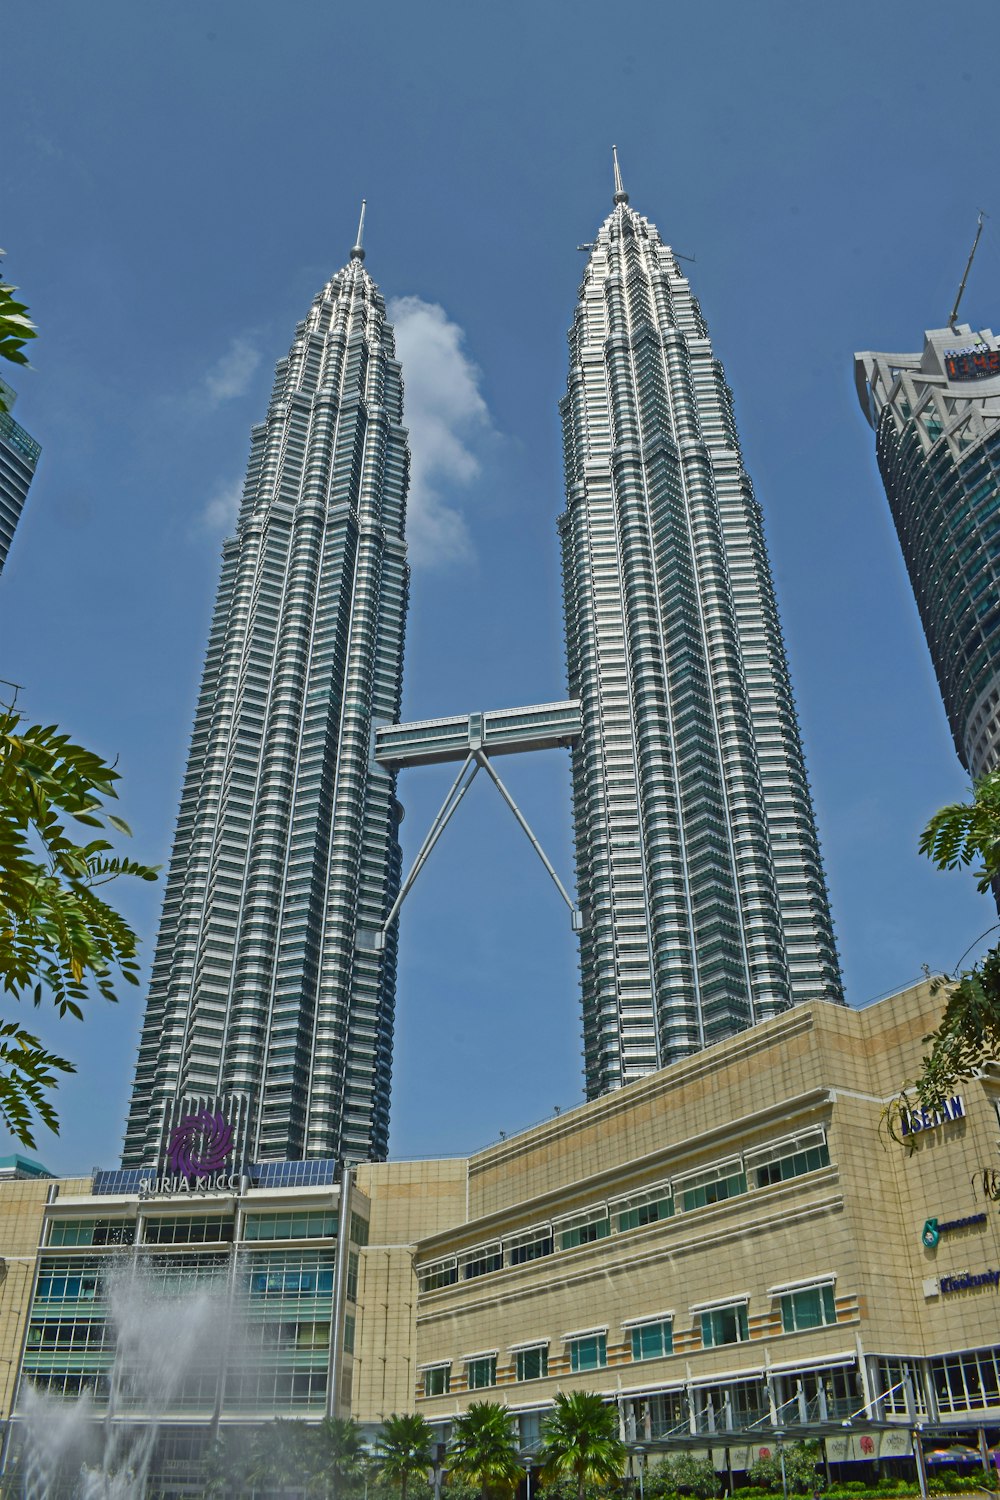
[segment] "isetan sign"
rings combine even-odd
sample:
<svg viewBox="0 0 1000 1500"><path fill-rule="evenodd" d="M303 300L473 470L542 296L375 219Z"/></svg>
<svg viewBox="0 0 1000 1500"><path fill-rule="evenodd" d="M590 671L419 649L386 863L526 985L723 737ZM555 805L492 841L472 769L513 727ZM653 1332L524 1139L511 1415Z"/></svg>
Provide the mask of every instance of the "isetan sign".
<svg viewBox="0 0 1000 1500"><path fill-rule="evenodd" d="M901 1130L903 1135L912 1135L925 1131L938 1128L948 1123L966 1117L963 1096L955 1096L943 1102L941 1108L936 1110L921 1109L901 1112Z"/></svg>

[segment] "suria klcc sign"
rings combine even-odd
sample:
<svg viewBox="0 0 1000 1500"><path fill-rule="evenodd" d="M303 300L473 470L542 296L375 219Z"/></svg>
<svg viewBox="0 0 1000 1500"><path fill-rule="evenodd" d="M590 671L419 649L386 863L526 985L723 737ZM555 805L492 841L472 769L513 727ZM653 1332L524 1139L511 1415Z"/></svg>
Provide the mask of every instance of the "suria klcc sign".
<svg viewBox="0 0 1000 1500"><path fill-rule="evenodd" d="M241 1183L241 1172L232 1170L231 1158L235 1142L235 1129L222 1112L205 1109L183 1116L171 1129L165 1152L166 1171L159 1177L145 1179L140 1186L140 1196L166 1196L177 1194L238 1191Z"/></svg>

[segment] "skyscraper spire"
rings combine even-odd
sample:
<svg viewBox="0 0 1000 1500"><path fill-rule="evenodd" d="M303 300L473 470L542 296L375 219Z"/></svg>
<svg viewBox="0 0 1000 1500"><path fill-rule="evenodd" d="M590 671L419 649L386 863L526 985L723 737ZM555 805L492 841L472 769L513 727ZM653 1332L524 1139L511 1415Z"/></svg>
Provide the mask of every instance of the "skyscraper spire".
<svg viewBox="0 0 1000 1500"><path fill-rule="evenodd" d="M629 196L623 187L616 145L612 145L615 192L613 201L615 205L629 203Z"/></svg>
<svg viewBox="0 0 1000 1500"><path fill-rule="evenodd" d="M615 149L615 206L592 245L572 329L567 393L562 403L567 505L560 519L570 697L579 700L582 731L572 753L578 903L585 913L581 944L586 1088L592 1098L806 1000L841 1000L841 984L813 813L758 505L744 467L728 387L692 289L654 226L628 208Z"/></svg>
<svg viewBox="0 0 1000 1500"><path fill-rule="evenodd" d="M356 241L350 252L350 256L352 260L363 261L365 257L365 252L363 246L363 238L366 204L366 199L362 198L362 202L359 222Z"/></svg>

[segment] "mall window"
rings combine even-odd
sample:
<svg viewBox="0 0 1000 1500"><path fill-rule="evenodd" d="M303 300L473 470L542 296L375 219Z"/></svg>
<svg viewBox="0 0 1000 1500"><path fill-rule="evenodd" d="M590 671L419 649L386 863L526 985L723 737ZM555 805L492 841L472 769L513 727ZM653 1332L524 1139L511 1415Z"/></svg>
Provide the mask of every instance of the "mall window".
<svg viewBox="0 0 1000 1500"><path fill-rule="evenodd" d="M630 1329L632 1360L638 1361L664 1357L673 1353L671 1316L631 1324Z"/></svg>
<svg viewBox="0 0 1000 1500"><path fill-rule="evenodd" d="M569 1350L572 1373L578 1373L605 1367L607 1363L606 1331L596 1331L591 1333L569 1336L566 1341Z"/></svg>
<svg viewBox="0 0 1000 1500"><path fill-rule="evenodd" d="M661 1184L641 1193L635 1193L613 1205L618 1232L622 1232L657 1222L673 1216L674 1202L669 1184Z"/></svg>
<svg viewBox="0 0 1000 1500"><path fill-rule="evenodd" d="M496 1354L489 1354L466 1360L468 1390L476 1390L496 1386Z"/></svg>
<svg viewBox="0 0 1000 1500"><path fill-rule="evenodd" d="M563 1221L558 1230L559 1244L561 1250L595 1242L610 1235L610 1222L606 1207L602 1207Z"/></svg>
<svg viewBox="0 0 1000 1500"><path fill-rule="evenodd" d="M143 1230L143 1239L145 1244L206 1243L231 1241L233 1237L233 1222L231 1216L201 1216L197 1217L152 1217L146 1220Z"/></svg>
<svg viewBox="0 0 1000 1500"><path fill-rule="evenodd" d="M304 1252L289 1251L279 1256L273 1255L254 1257L249 1268L249 1294L252 1301L263 1300L303 1301L309 1299L328 1299L333 1293L333 1264L331 1259Z"/></svg>
<svg viewBox="0 0 1000 1500"><path fill-rule="evenodd" d="M277 1240L336 1237L338 1229L338 1214L326 1212L298 1212L294 1213L275 1213L247 1214L244 1221L243 1236L245 1240Z"/></svg>
<svg viewBox="0 0 1000 1500"><path fill-rule="evenodd" d="M548 1225L514 1236L506 1242L508 1264L513 1266L526 1263L553 1253L554 1243L551 1227Z"/></svg>
<svg viewBox="0 0 1000 1500"><path fill-rule="evenodd" d="M819 1127L745 1152L747 1175L755 1187L762 1188L794 1178L830 1165L830 1157L824 1129Z"/></svg>
<svg viewBox="0 0 1000 1500"><path fill-rule="evenodd" d="M975 1411L1000 1406L1000 1350L994 1347L947 1355L930 1361L930 1373L937 1395L938 1406L941 1413Z"/></svg>
<svg viewBox="0 0 1000 1500"><path fill-rule="evenodd" d="M700 1315L701 1331L703 1347L707 1348L744 1342L749 1340L747 1306L744 1302L703 1310Z"/></svg>
<svg viewBox="0 0 1000 1500"><path fill-rule="evenodd" d="M355 1345L355 1317L349 1314L345 1314L344 1323L344 1329L343 1348L346 1353L353 1354Z"/></svg>
<svg viewBox="0 0 1000 1500"><path fill-rule="evenodd" d="M48 1242L51 1246L110 1245L129 1245L134 1243L136 1226L134 1220L116 1219L58 1219L51 1222Z"/></svg>
<svg viewBox="0 0 1000 1500"><path fill-rule="evenodd" d="M418 1283L420 1291L431 1291L454 1284L458 1278L457 1263L455 1259L434 1263L418 1269Z"/></svg>
<svg viewBox="0 0 1000 1500"><path fill-rule="evenodd" d="M77 1260L43 1261L39 1276L36 1293L36 1302L57 1302L94 1301L98 1294L98 1263Z"/></svg>
<svg viewBox="0 0 1000 1500"><path fill-rule="evenodd" d="M346 1280L346 1295L349 1300L356 1302L358 1288L359 1254L353 1251L348 1254L348 1260Z"/></svg>
<svg viewBox="0 0 1000 1500"><path fill-rule="evenodd" d="M350 1220L350 1241L362 1247L366 1246L369 1241L369 1221L353 1211Z"/></svg>
<svg viewBox="0 0 1000 1500"><path fill-rule="evenodd" d="M468 1253L461 1259L462 1275L463 1279L471 1279L501 1269L502 1265L502 1249L500 1244L482 1247Z"/></svg>
<svg viewBox="0 0 1000 1500"><path fill-rule="evenodd" d="M747 1192L746 1175L738 1158L689 1176L676 1184L679 1193L681 1208L685 1212L723 1201L733 1196Z"/></svg>
<svg viewBox="0 0 1000 1500"><path fill-rule="evenodd" d="M425 1397L431 1397L449 1394L450 1390L450 1381L451 1367L450 1362L425 1368L422 1373L422 1392Z"/></svg>
<svg viewBox="0 0 1000 1500"><path fill-rule="evenodd" d="M836 1323L836 1313L833 1284L827 1284L791 1289L779 1293L783 1332L803 1331Z"/></svg>
<svg viewBox="0 0 1000 1500"><path fill-rule="evenodd" d="M548 1344L540 1344L515 1351L515 1372L517 1382L545 1378L548 1373Z"/></svg>

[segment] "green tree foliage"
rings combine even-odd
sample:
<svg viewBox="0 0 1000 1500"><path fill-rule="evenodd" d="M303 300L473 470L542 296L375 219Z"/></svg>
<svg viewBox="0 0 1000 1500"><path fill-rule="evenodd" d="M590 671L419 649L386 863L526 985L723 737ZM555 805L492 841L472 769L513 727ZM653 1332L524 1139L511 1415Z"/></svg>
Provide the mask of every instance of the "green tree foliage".
<svg viewBox="0 0 1000 1500"><path fill-rule="evenodd" d="M380 1475L392 1483L399 1485L400 1500L406 1500L408 1483L413 1476L426 1474L433 1464L432 1429L423 1417L413 1414L394 1414L385 1420L375 1448L375 1463Z"/></svg>
<svg viewBox="0 0 1000 1500"><path fill-rule="evenodd" d="M747 1472L750 1485L763 1489L781 1492L783 1488L781 1458L784 1457L785 1479L789 1493L810 1494L824 1487L825 1481L821 1478L818 1467L820 1461L819 1448L817 1442L804 1442L785 1445L781 1452L775 1447L766 1457L758 1457Z"/></svg>
<svg viewBox="0 0 1000 1500"><path fill-rule="evenodd" d="M450 1471L478 1483L483 1500L492 1493L509 1494L523 1474L508 1408L486 1401L472 1403L453 1423L448 1459Z"/></svg>
<svg viewBox="0 0 1000 1500"><path fill-rule="evenodd" d="M246 1479L253 1488L262 1489L280 1496L287 1492L301 1494L307 1487L310 1471L311 1432L302 1421L286 1420L278 1418L257 1430L252 1443Z"/></svg>
<svg viewBox="0 0 1000 1500"><path fill-rule="evenodd" d="M979 962L951 977L939 976L933 983L947 998L939 1027L923 1039L929 1050L923 1054L919 1075L905 1083L883 1115L883 1124L892 1138L901 1138L901 1115L916 1108L937 1109L979 1066L1000 1060L1000 947L993 946ZM930 819L921 836L919 848L941 870L961 869L980 862L975 872L979 891L996 890L1000 874L1000 768L975 783L971 802L945 806Z"/></svg>
<svg viewBox="0 0 1000 1500"><path fill-rule="evenodd" d="M543 1420L541 1458L543 1474L547 1479L570 1474L576 1485L578 1500L585 1500L585 1487L588 1481L606 1482L621 1476L627 1451L618 1434L618 1420L615 1408L604 1403L596 1393L576 1391L556 1394L553 1408Z"/></svg>
<svg viewBox="0 0 1000 1500"><path fill-rule="evenodd" d="M659 1500L663 1497L679 1495L695 1496L702 1500L713 1500L720 1492L720 1483L711 1460L688 1453L677 1453L667 1458L648 1471L644 1485L646 1500Z"/></svg>
<svg viewBox="0 0 1000 1500"><path fill-rule="evenodd" d="M367 1456L359 1424L352 1419L325 1418L311 1433L312 1450L310 1468L311 1492L335 1500L344 1500L362 1494L367 1463Z"/></svg>
<svg viewBox="0 0 1000 1500"><path fill-rule="evenodd" d="M155 869L115 856L104 832L108 827L128 835L128 826L104 807L116 797L117 770L52 727L26 726L13 708L0 711L0 983L9 999L51 1000L60 1016L82 1017L84 1004L92 988L107 1001L116 1001L116 976L131 984L138 983L137 937L129 925L97 890L122 875L155 881ZM59 1125L49 1094L57 1085L56 1073L74 1072L73 1064L48 1050L18 1022L0 1023L0 1117L19 1141L33 1147L32 1110L54 1132Z"/></svg>
<svg viewBox="0 0 1000 1500"><path fill-rule="evenodd" d="M250 1487L250 1474L256 1460L253 1450L247 1443L244 1434L220 1431L214 1442L209 1445L202 1456L200 1480L202 1500L232 1500L247 1493Z"/></svg>
<svg viewBox="0 0 1000 1500"><path fill-rule="evenodd" d="M15 299L16 287L0 282L0 357L19 365L28 365L28 360L23 351L24 344L30 339L36 337L36 330L27 314L27 307ZM7 405L0 390L0 413L7 412ZM0 249L0 258L5 254Z"/></svg>

